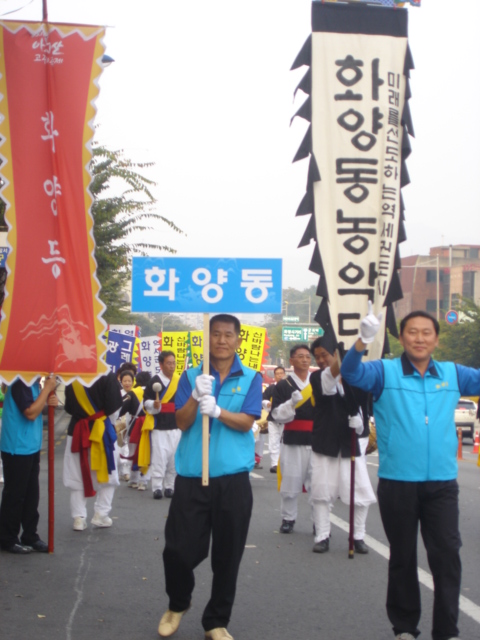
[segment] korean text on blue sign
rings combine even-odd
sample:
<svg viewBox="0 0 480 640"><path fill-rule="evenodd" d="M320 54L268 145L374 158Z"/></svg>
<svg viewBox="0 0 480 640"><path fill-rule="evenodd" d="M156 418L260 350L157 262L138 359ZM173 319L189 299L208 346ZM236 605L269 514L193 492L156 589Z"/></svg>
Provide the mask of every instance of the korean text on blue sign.
<svg viewBox="0 0 480 640"><path fill-rule="evenodd" d="M282 289L282 259L230 258L166 258L134 257L132 267L132 312L143 312L252 313L281 313Z"/></svg>

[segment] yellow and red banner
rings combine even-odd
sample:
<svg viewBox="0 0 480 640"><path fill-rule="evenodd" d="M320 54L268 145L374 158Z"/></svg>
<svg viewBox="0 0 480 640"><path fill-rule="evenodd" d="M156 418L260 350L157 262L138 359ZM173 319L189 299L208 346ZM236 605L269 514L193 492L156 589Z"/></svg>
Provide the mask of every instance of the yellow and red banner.
<svg viewBox="0 0 480 640"><path fill-rule="evenodd" d="M171 350L176 356L177 372L181 373L184 369L188 357L187 366L197 366L201 363L203 356L203 331L165 332L158 334L161 342L159 350ZM266 361L269 344L268 343L267 331L265 328L241 324L240 334L242 341L236 352L243 364L258 371L262 371L262 366Z"/></svg>
<svg viewBox="0 0 480 640"><path fill-rule="evenodd" d="M106 348L101 336L106 326L101 317L104 307L99 298L99 284L95 274L93 220L90 211L92 197L88 189L91 179L89 168L95 111L94 102L98 95L97 83L102 70L104 28L100 27L38 23L0 22L0 173L3 189L0 196L6 203L6 220L9 228L6 289L0 328L0 376L8 383L18 375L28 383L38 374L56 373L66 381L77 378L88 384L109 369L101 358Z"/></svg>

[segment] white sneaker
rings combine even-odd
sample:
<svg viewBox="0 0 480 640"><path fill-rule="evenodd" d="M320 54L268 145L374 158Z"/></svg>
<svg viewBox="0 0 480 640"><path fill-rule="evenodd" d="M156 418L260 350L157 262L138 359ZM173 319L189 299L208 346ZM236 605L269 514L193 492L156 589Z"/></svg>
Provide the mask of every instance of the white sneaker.
<svg viewBox="0 0 480 640"><path fill-rule="evenodd" d="M404 632L395 636L395 640L415 640L415 636L407 632Z"/></svg>
<svg viewBox="0 0 480 640"><path fill-rule="evenodd" d="M134 481L129 481L127 486L130 488L134 489L138 489L138 483Z"/></svg>
<svg viewBox="0 0 480 640"><path fill-rule="evenodd" d="M147 485L143 483L139 483L138 486L138 491L145 491L147 487Z"/></svg>
<svg viewBox="0 0 480 640"><path fill-rule="evenodd" d="M112 519L108 516L103 516L97 512L96 511L91 521L92 524L98 527L106 528L107 527L111 527L113 523Z"/></svg>
<svg viewBox="0 0 480 640"><path fill-rule="evenodd" d="M76 531L82 531L86 529L87 527L86 518L82 517L75 517L73 523L73 530Z"/></svg>

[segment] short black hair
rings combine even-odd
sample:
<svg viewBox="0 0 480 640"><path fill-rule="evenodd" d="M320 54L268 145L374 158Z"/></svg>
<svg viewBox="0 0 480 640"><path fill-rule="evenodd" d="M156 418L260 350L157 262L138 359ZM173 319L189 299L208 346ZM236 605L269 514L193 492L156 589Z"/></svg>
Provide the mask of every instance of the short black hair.
<svg viewBox="0 0 480 640"><path fill-rule="evenodd" d="M235 316L228 314L217 314L211 318L209 323L210 331L215 323L222 323L233 324L236 335L238 336L240 335L241 327L240 321Z"/></svg>
<svg viewBox="0 0 480 640"><path fill-rule="evenodd" d="M330 340L324 336L318 336L311 345L310 350L313 356L315 349L320 348L320 347L325 349L329 354L333 355L334 351L331 340Z"/></svg>
<svg viewBox="0 0 480 640"><path fill-rule="evenodd" d="M440 326L438 321L432 316L428 313L422 310L413 311L403 318L400 323L400 335L402 335L408 321L413 318L420 317L428 319L432 321L435 331L436 335L438 336L440 332Z"/></svg>
<svg viewBox="0 0 480 640"><path fill-rule="evenodd" d="M134 382L135 378L135 375L131 369L124 369L123 371L119 371L118 376L120 380L121 382L126 375L130 376Z"/></svg>
<svg viewBox="0 0 480 640"><path fill-rule="evenodd" d="M159 364L163 364L163 363L167 357L172 356L175 358L175 353L172 351L168 350L164 350L159 353L158 360Z"/></svg>
<svg viewBox="0 0 480 640"><path fill-rule="evenodd" d="M120 377L120 373L127 370L133 373L135 377L137 372L137 368L136 365L130 362L125 362L118 368L117 372L117 376Z"/></svg>
<svg viewBox="0 0 480 640"><path fill-rule="evenodd" d="M290 358L292 358L299 349L304 349L310 352L310 349L308 345L306 344L298 344L296 345L290 349Z"/></svg>
<svg viewBox="0 0 480 640"><path fill-rule="evenodd" d="M285 374L286 371L284 367L282 366L277 366L274 370L274 375L278 370L282 370Z"/></svg>
<svg viewBox="0 0 480 640"><path fill-rule="evenodd" d="M147 371L140 371L136 377L136 385L134 385L138 387L142 387L146 386L151 378L151 374Z"/></svg>

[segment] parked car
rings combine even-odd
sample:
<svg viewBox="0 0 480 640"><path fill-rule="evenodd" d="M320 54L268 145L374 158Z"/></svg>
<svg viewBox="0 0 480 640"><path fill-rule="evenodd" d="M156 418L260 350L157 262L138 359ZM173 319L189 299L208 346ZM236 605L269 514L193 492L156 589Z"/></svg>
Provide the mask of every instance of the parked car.
<svg viewBox="0 0 480 640"><path fill-rule="evenodd" d="M461 398L459 401L455 410L455 426L462 429L462 434L474 439L475 432L474 428L477 411L477 406L474 401L466 398Z"/></svg>

